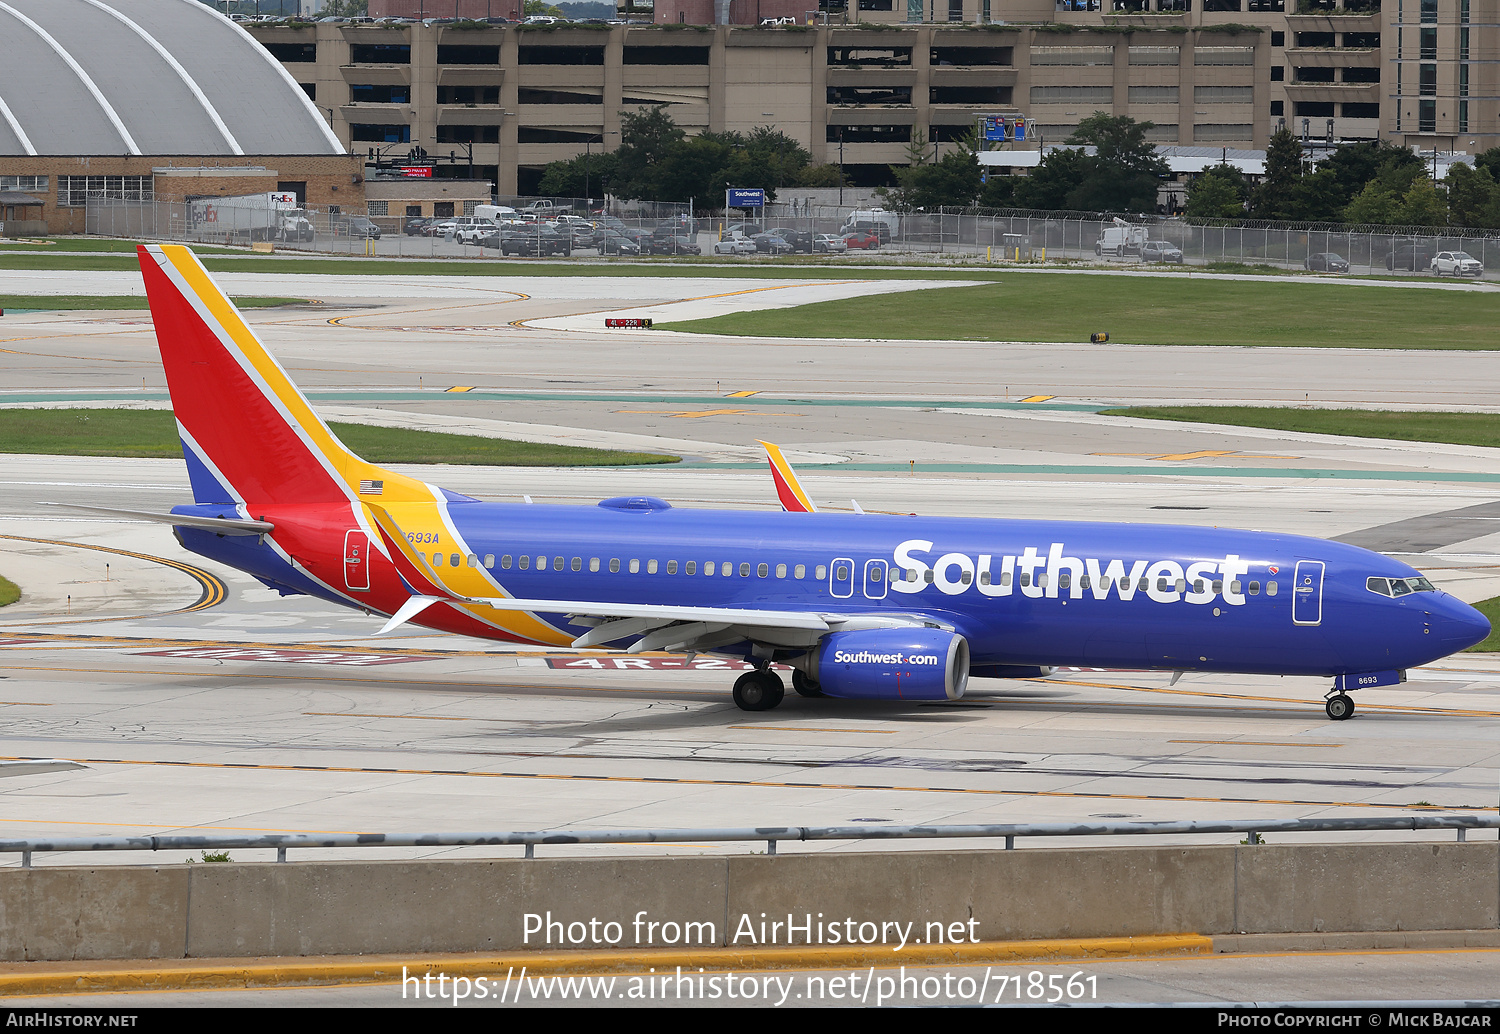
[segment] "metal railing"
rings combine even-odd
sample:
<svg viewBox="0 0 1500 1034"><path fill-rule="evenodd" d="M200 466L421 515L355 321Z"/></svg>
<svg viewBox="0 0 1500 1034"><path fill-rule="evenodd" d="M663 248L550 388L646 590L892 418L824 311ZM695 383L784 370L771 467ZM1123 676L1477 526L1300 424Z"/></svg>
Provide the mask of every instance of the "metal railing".
<svg viewBox="0 0 1500 1034"><path fill-rule="evenodd" d="M33 853L58 852L275 849L278 862L286 862L288 850L320 848L524 846L524 858L534 858L537 845L766 842L768 854L776 854L778 842L895 840L900 839L1004 839L1004 850L1013 850L1016 838L1096 836L1244 834L1249 844L1259 844L1266 833L1287 833L1455 830L1458 842L1464 842L1470 829L1500 829L1500 815L1419 814L1402 816L1273 820L991 824L981 825L834 826L822 827L750 827L710 829L559 830L520 832L387 834L296 834L248 836L163 836L0 840L0 853L21 853L23 867L30 868Z"/></svg>

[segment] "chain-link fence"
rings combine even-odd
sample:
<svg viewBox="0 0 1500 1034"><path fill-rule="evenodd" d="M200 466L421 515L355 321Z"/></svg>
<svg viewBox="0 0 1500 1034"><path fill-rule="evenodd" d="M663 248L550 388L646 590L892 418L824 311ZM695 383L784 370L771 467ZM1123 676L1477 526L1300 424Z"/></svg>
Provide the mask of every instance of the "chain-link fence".
<svg viewBox="0 0 1500 1034"><path fill-rule="evenodd" d="M825 235L845 239L846 255L869 253L889 262L951 260L971 262L1060 261L1261 265L1324 272L1382 273L1386 272L1431 273L1435 259L1445 273L1453 263L1444 254L1461 251L1481 263L1484 277L1500 277L1500 236L1493 231L1446 227L1355 226L1258 222L1204 224L1171 217L1116 217L1110 214L1012 210L988 212L956 209L904 212L842 206L771 204L750 223L721 218L715 226L720 234L752 237L769 232L784 238L795 253L838 249L818 240Z"/></svg>
<svg viewBox="0 0 1500 1034"><path fill-rule="evenodd" d="M1464 253L1481 264L1483 278L1500 278L1500 237L1489 231L1456 228L1343 226L1328 224L1193 222L1171 217L1117 217L1104 213L957 210L898 212L883 209L793 203L770 205L746 220L739 215L695 218L685 203L501 196L491 208L476 206L464 216L411 219L368 215L364 210L241 208L234 199L205 199L186 203L88 199L86 217L87 233L237 246L269 241L274 248L357 255L428 257L545 257L580 254L616 259L656 254L716 255L738 259L791 253L895 262L1086 262L1213 265L1223 263L1340 273L1473 273L1473 268L1450 260L1449 253Z"/></svg>

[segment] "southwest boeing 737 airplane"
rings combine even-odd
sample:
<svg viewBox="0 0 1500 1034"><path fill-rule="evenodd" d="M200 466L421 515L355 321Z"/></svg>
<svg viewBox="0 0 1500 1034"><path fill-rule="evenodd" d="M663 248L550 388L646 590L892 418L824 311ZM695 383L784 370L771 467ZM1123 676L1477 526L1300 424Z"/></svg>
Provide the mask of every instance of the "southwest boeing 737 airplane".
<svg viewBox="0 0 1500 1034"><path fill-rule="evenodd" d="M1327 716L1351 717L1351 689L1400 683L1406 670L1471 646L1489 634L1488 620L1402 562L1360 548L1312 538L1215 528L816 512L784 462L775 471L787 513L684 510L648 496L611 498L591 507L482 502L369 464L342 446L187 247L143 246L139 257L195 500L164 514L114 511L170 523L184 548L252 575L274 589L390 616L382 632L408 622L446 632L519 643L731 656L753 664L734 684L734 702L752 712L777 707L785 689L772 664L791 666L793 687L804 696L914 701L958 699L972 678L1036 678L1058 665L1327 677Z"/></svg>

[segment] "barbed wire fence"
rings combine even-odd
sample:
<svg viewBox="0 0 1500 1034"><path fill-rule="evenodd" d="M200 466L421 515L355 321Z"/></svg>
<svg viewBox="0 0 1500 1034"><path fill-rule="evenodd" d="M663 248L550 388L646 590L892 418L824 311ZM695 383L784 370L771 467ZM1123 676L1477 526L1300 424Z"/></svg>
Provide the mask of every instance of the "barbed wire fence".
<svg viewBox="0 0 1500 1034"><path fill-rule="evenodd" d="M1433 255L1460 250L1482 263L1484 279L1500 279L1500 236L1493 230L1421 226L1353 226L1344 224L1209 220L1154 216L1119 216L1109 213L945 208L909 211L807 203L794 199L753 210L701 216L693 225L703 254L711 254L713 242L734 231L746 236L779 229L793 252L813 253L824 250L813 239L863 229L878 236L876 247L846 252L887 263L1140 262L1140 236L1180 249L1183 264L1213 267L1222 264L1298 269L1328 265L1314 256L1334 254L1349 264L1349 273L1429 273ZM429 257L496 257L497 253L441 235L406 234L404 217L370 216L367 209L303 207L294 219L239 217L205 221L200 203L88 197L85 229L89 234L233 246L270 242L274 248L336 254ZM564 215L598 225L607 218L646 232L666 224L687 225L692 216L686 203L504 196L495 203L531 220L555 220ZM1132 243L1118 254L1118 220L1139 229L1128 235ZM372 240L370 226L378 228L382 240Z"/></svg>

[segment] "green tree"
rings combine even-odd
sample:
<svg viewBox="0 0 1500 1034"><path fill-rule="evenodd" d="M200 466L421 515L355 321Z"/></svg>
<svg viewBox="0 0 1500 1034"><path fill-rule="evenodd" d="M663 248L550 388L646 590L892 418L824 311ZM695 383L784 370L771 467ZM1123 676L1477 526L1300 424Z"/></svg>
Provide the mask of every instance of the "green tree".
<svg viewBox="0 0 1500 1034"><path fill-rule="evenodd" d="M1400 200L1392 191L1384 189L1376 180L1371 180L1351 202L1344 211L1344 222L1353 224L1394 225L1399 222Z"/></svg>
<svg viewBox="0 0 1500 1034"><path fill-rule="evenodd" d="M1065 210L1068 206L1068 198L1094 169L1090 160L1081 149L1060 148L1046 153L1037 167L1027 176L1018 178L1014 186L1013 195L1016 207L1046 210Z"/></svg>
<svg viewBox="0 0 1500 1034"><path fill-rule="evenodd" d="M1488 172L1493 180L1500 184L1500 147L1493 147L1481 153L1475 157L1476 168Z"/></svg>
<svg viewBox="0 0 1500 1034"><path fill-rule="evenodd" d="M318 14L325 17L365 17L368 12L368 0L328 0Z"/></svg>
<svg viewBox="0 0 1500 1034"><path fill-rule="evenodd" d="M1455 163L1450 166L1446 179L1449 215L1449 222L1454 225L1468 227L1498 227L1500 223L1500 187L1485 168L1473 168L1463 163Z"/></svg>
<svg viewBox="0 0 1500 1034"><path fill-rule="evenodd" d="M658 199L661 167L673 145L686 139L686 134L669 115L665 103L637 112L621 112L621 144L617 151L619 183L614 185L616 193L624 197Z"/></svg>
<svg viewBox="0 0 1500 1034"><path fill-rule="evenodd" d="M595 150L572 159L550 163L545 167L537 189L543 195L557 197L603 197L606 182L613 187L618 177L619 160L617 153Z"/></svg>
<svg viewBox="0 0 1500 1034"><path fill-rule="evenodd" d="M1300 142L1289 130L1283 129L1271 136L1267 151L1265 177L1253 193L1251 199L1251 212L1256 218L1271 219L1285 219L1293 209L1296 187L1302 176L1302 151Z"/></svg>
<svg viewBox="0 0 1500 1034"><path fill-rule="evenodd" d="M711 205L715 197L722 199L727 186L760 186L756 184L730 183L728 172L736 151L735 145L722 134L705 134L676 142L669 148L666 158L657 165L653 178L654 190L650 199L665 201L686 201L694 197Z"/></svg>
<svg viewBox="0 0 1500 1034"><path fill-rule="evenodd" d="M1169 173L1169 169L1146 137L1153 124L1096 112L1082 121L1066 143L1092 145L1096 150L1086 163L1088 172L1068 195L1067 207L1075 210L1098 211L1150 211L1156 208L1158 185Z"/></svg>
<svg viewBox="0 0 1500 1034"><path fill-rule="evenodd" d="M1333 170L1320 168L1314 172L1303 176L1295 185L1283 218L1305 221L1338 221L1347 203L1341 193Z"/></svg>
<svg viewBox="0 0 1500 1034"><path fill-rule="evenodd" d="M1244 217L1244 204L1248 191L1243 174L1236 167L1226 164L1208 167L1188 185L1185 212L1187 216L1195 218L1212 218L1235 219Z"/></svg>
<svg viewBox="0 0 1500 1034"><path fill-rule="evenodd" d="M904 210L946 207L967 207L973 205L982 187L982 173L976 157L971 151L958 150L946 154L934 164L895 170L899 187L885 192L885 196L894 207Z"/></svg>
<svg viewBox="0 0 1500 1034"><path fill-rule="evenodd" d="M841 171L838 165L831 164L810 165L801 170L798 175L795 186L813 188L839 187L841 180Z"/></svg>
<svg viewBox="0 0 1500 1034"><path fill-rule="evenodd" d="M1446 199L1433 182L1424 176L1416 179L1403 197L1400 212L1401 223L1405 225L1441 226L1446 224L1448 211Z"/></svg>
<svg viewBox="0 0 1500 1034"><path fill-rule="evenodd" d="M1013 207L1015 203L1014 191L1017 183L1024 182L1023 178L997 174L991 171L988 175L977 202L981 207L996 209Z"/></svg>

